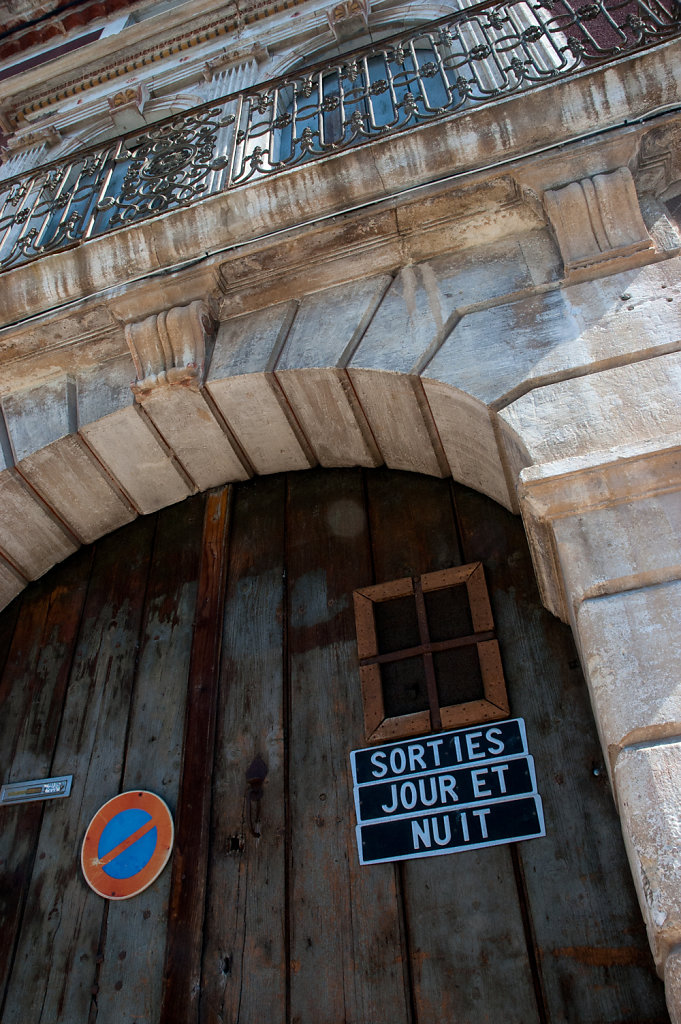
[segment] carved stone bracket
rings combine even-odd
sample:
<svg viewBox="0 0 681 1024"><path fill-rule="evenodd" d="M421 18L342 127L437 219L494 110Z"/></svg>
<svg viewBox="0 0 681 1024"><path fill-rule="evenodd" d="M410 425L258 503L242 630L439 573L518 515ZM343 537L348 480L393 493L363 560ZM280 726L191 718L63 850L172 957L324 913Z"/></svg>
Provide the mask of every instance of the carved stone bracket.
<svg viewBox="0 0 681 1024"><path fill-rule="evenodd" d="M196 389L202 384L205 370L207 350L214 338L217 325L206 302L197 300L186 306L177 307L146 318L140 322L127 325L125 330L126 338L137 372L137 380L130 385L137 401L141 403L155 389L161 386L178 385L190 386Z"/></svg>
<svg viewBox="0 0 681 1024"><path fill-rule="evenodd" d="M326 12L329 25L337 41L344 41L350 39L368 27L370 0L341 0L341 2L334 4L332 8Z"/></svg>
<svg viewBox="0 0 681 1024"><path fill-rule="evenodd" d="M633 178L628 168L622 167L614 171L573 182L559 189L547 190L544 194L545 208L556 235L568 280L580 280L607 271L645 263L655 249L643 221ZM605 266L614 263L618 266Z"/></svg>

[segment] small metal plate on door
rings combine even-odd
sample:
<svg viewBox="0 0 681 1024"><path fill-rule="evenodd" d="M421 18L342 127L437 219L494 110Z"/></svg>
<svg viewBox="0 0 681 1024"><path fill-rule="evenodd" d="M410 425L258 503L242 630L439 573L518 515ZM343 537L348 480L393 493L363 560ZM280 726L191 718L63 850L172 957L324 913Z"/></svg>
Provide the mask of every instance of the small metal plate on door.
<svg viewBox="0 0 681 1024"><path fill-rule="evenodd" d="M68 797L70 793L73 775L62 776L29 781L4 784L0 792L0 805L16 804L41 800L47 800Z"/></svg>

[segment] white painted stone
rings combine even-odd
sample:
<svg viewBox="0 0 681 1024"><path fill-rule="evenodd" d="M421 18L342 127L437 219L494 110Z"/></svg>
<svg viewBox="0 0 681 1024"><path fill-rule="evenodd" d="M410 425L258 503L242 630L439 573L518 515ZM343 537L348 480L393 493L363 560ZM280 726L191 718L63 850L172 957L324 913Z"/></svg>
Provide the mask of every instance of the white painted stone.
<svg viewBox="0 0 681 1024"><path fill-rule="evenodd" d="M76 540L39 500L15 470L9 469L0 474L0 553L4 553L12 563L26 579L35 579L45 573L53 565L78 549Z"/></svg>
<svg viewBox="0 0 681 1024"><path fill-rule="evenodd" d="M681 949L676 949L666 958L664 969L665 990L667 1005L670 1016L671 1024L681 1024Z"/></svg>
<svg viewBox="0 0 681 1024"><path fill-rule="evenodd" d="M235 450L226 432L213 414L205 399L199 391L180 385L156 387L141 400L141 405L200 491L220 485L226 482L247 479L249 474Z"/></svg>
<svg viewBox="0 0 681 1024"><path fill-rule="evenodd" d="M449 466L451 474L455 480L484 493L512 511L518 511L517 500L514 492L509 491L492 422L490 410L483 404L449 386L422 377L422 383Z"/></svg>
<svg viewBox="0 0 681 1024"><path fill-rule="evenodd" d="M451 384L495 407L508 403L522 390L548 383L557 378L602 370L636 356L642 359L677 347L681 338L681 318L674 303L681 303L681 261L676 260L541 294L469 314L456 325L425 369L427 376Z"/></svg>
<svg viewBox="0 0 681 1024"><path fill-rule="evenodd" d="M389 468L425 473L434 476L447 476L449 469L430 410L418 378L398 374L352 369L350 375L353 387L365 412L383 460Z"/></svg>
<svg viewBox="0 0 681 1024"><path fill-rule="evenodd" d="M677 741L624 749L617 760L614 776L626 846L651 946L658 968L662 971L668 952L681 942L681 833L681 742Z"/></svg>
<svg viewBox="0 0 681 1024"><path fill-rule="evenodd" d="M674 438L681 429L681 353L671 353L534 389L501 411L499 415L505 437L512 439L508 454L512 470L516 476L527 464L557 461L598 452L612 453L604 456L603 461L612 457L613 441L617 446L630 445L656 438L658 447L663 447L665 437Z"/></svg>
<svg viewBox="0 0 681 1024"><path fill-rule="evenodd" d="M56 441L22 460L17 469L81 542L86 544L135 519L135 513L78 435L72 435Z"/></svg>
<svg viewBox="0 0 681 1024"><path fill-rule="evenodd" d="M586 600L579 607L576 614L577 640L583 654L583 663L602 742L612 768L622 747L667 736L681 736L681 580Z"/></svg>

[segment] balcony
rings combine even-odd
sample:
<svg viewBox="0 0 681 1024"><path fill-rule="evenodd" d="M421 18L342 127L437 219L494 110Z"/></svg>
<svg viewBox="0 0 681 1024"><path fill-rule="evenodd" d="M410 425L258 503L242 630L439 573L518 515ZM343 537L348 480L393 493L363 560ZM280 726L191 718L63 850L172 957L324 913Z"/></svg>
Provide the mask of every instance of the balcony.
<svg viewBox="0 0 681 1024"><path fill-rule="evenodd" d="M412 32L184 112L139 133L106 143L0 183L0 272L6 273L60 252L60 297L76 297L121 280L193 259L306 221L347 211L423 185L501 165L674 107L680 100L674 65L681 28L680 0L598 0L575 7L569 0L487 0ZM34 307L46 309L56 284L18 275L3 299L5 323ZM104 258L97 242L117 236L118 257ZM176 215L169 233L165 217ZM153 228L160 217L166 227Z"/></svg>

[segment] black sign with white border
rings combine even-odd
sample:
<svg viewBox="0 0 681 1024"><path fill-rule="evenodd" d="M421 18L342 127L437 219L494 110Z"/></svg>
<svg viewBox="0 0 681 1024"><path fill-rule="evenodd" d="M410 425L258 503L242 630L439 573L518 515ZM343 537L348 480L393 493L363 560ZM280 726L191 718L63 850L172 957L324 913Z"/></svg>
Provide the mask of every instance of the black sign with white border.
<svg viewBox="0 0 681 1024"><path fill-rule="evenodd" d="M356 829L360 862L362 865L426 857L503 844L546 835L540 796L535 794L519 798L513 797L491 803L471 805L442 813L391 819L360 825Z"/></svg>
<svg viewBox="0 0 681 1024"><path fill-rule="evenodd" d="M533 758L528 753L523 719L510 719L501 722L447 732L351 752L357 826L356 830L360 864L366 864L424 857L513 842L545 835L542 805L537 791Z"/></svg>

